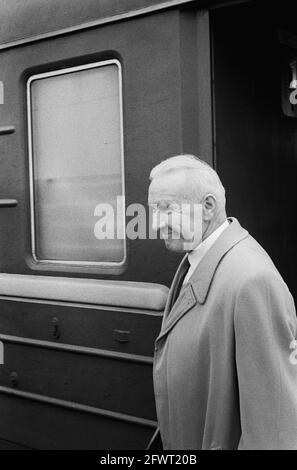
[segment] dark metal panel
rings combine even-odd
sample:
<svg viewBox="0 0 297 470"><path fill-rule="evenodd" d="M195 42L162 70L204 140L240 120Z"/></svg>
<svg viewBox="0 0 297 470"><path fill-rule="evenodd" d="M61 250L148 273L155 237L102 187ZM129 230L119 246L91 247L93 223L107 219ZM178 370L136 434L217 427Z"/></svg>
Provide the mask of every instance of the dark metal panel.
<svg viewBox="0 0 297 470"><path fill-rule="evenodd" d="M213 165L212 105L211 86L211 68L209 14L207 10L196 10L188 9L180 12L180 59L181 91L181 109L182 117L181 122L182 144L182 149L183 153L193 153L200 156L204 160Z"/></svg>
<svg viewBox="0 0 297 470"><path fill-rule="evenodd" d="M49 350L80 354L100 358L104 358L111 359L133 363L148 365L152 365L153 359L149 357L145 356L138 355L100 349L80 346L76 346L63 343L55 343L51 341L47 341L39 340L8 335L4 335L0 334L0 340L7 343L27 346L38 347L43 348Z"/></svg>
<svg viewBox="0 0 297 470"><path fill-rule="evenodd" d="M39 345L15 344L4 340L5 363L0 369L0 385L7 387L13 386L18 390L35 393L108 410L149 419L155 419L155 410L152 377L152 365L148 364L110 357L102 357L89 354L83 354L79 351L71 350L55 350Z"/></svg>
<svg viewBox="0 0 297 470"><path fill-rule="evenodd" d="M145 449L154 431L151 426L147 427L85 412L51 404L43 403L32 398L19 397L1 393L0 400L0 436L6 440L14 442L24 446L45 450L66 449Z"/></svg>
<svg viewBox="0 0 297 470"><path fill-rule="evenodd" d="M147 356L152 356L154 341L159 332L162 318L161 316L137 311L104 308L100 309L96 308L71 304L28 302L0 300L0 331L2 335L10 335L82 346ZM128 341L120 342L116 330L130 332ZM58 323L53 324L53 319L57 319Z"/></svg>
<svg viewBox="0 0 297 470"><path fill-rule="evenodd" d="M0 386L0 392L1 394L33 401L36 402L72 410L73 411L77 411L89 414L93 416L98 416L113 420L127 423L151 428L155 430L157 425L156 421L153 421L148 419L136 417L129 415L113 411L102 409L87 405L61 399L38 394L26 391L18 390L14 388Z"/></svg>
<svg viewBox="0 0 297 470"><path fill-rule="evenodd" d="M182 153L197 153L199 142L197 123L198 107L197 80L197 26L196 21L197 13L192 10L180 12L179 19L180 23L179 27L180 47L180 82L181 104L181 119Z"/></svg>
<svg viewBox="0 0 297 470"><path fill-rule="evenodd" d="M0 229L0 246L5 248L2 252L0 263L0 270L4 272L33 273L25 261L30 252L29 210L27 140L25 88L27 77L31 74L53 69L116 57L120 58L123 68L124 126L125 143L126 193L127 205L137 202L147 205L148 178L151 168L163 158L178 153L182 150L180 88L179 11L171 10L161 14L145 16L128 22L115 23L111 25L37 43L32 46L3 51L0 58L5 97L4 103L1 107L0 125L6 125L8 121L15 123L16 132L7 138L1 139L2 152L1 169L1 189L3 196L16 198L19 202L18 208L8 214L1 212ZM180 257L167 252L162 240L136 240L130 242L128 247L129 265L127 271L116 279L169 283ZM92 277L105 277L94 272ZM70 275L83 275L72 271ZM152 264L152 252L156 253Z"/></svg>
<svg viewBox="0 0 297 470"><path fill-rule="evenodd" d="M10 0L9 4L6 0L0 0L0 12L2 20L1 37L0 42L3 43L0 47L2 49L36 41L43 39L73 32L78 30L85 29L131 18L194 2L196 0L169 0L165 1L155 0L127 0L123 1L113 0L85 0L82 4L81 0L70 0L30 1ZM40 21L34 21L38 17Z"/></svg>
<svg viewBox="0 0 297 470"><path fill-rule="evenodd" d="M197 13L197 77L198 111L197 115L198 143L199 147L198 152L199 155L213 167L213 119L214 107L212 99L212 88L211 65L211 43L210 32L209 13L205 9Z"/></svg>
<svg viewBox="0 0 297 470"><path fill-rule="evenodd" d="M0 451L5 450L32 450L32 448L20 445L16 443L2 439L0 437Z"/></svg>

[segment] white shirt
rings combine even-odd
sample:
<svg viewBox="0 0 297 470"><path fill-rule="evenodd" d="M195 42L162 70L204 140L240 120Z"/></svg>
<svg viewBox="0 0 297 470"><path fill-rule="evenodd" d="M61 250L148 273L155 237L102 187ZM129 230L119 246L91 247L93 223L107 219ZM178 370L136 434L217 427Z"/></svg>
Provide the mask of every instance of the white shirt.
<svg viewBox="0 0 297 470"><path fill-rule="evenodd" d="M228 227L229 223L227 219L223 224L218 227L212 234L203 241L193 250L189 253L188 258L190 265L189 269L184 279L183 284L184 286L188 282L191 276L196 269L198 265L207 252L215 242L224 230Z"/></svg>

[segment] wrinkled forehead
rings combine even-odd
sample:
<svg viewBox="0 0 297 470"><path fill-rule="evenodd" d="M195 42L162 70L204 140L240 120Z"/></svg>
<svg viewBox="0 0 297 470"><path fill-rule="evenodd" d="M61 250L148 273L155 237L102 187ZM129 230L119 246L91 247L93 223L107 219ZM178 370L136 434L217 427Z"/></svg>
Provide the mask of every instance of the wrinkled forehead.
<svg viewBox="0 0 297 470"><path fill-rule="evenodd" d="M159 175L154 178L149 187L148 204L155 204L162 200L175 200L176 202L189 200L190 197L189 184L187 180L185 172L180 172L177 171Z"/></svg>

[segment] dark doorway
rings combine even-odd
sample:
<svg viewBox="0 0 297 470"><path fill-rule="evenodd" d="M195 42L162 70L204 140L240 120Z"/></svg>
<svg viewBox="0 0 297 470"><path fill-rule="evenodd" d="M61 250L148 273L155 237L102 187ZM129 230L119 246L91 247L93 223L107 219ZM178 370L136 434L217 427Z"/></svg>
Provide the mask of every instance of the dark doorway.
<svg viewBox="0 0 297 470"><path fill-rule="evenodd" d="M274 9L260 6L260 2L251 2L212 11L211 20L212 30L215 126L215 164L226 190L228 215L238 218L240 222L262 245L268 252L284 278L296 300L297 295L297 118L285 114L282 101L289 98L283 83L288 67L287 60L297 52L297 28L294 13L290 4L282 2ZM281 43L280 30L292 39L287 44ZM296 34L296 50L294 43Z"/></svg>

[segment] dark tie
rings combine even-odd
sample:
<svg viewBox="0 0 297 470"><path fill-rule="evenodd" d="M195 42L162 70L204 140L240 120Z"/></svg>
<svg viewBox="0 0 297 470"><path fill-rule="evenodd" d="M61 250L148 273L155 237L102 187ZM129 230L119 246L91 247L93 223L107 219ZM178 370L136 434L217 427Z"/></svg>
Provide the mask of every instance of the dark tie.
<svg viewBox="0 0 297 470"><path fill-rule="evenodd" d="M180 268L179 276L174 288L174 291L172 297L172 306L173 306L179 296L183 286L183 282L186 275L190 266L190 264L188 260L188 258L186 258Z"/></svg>

